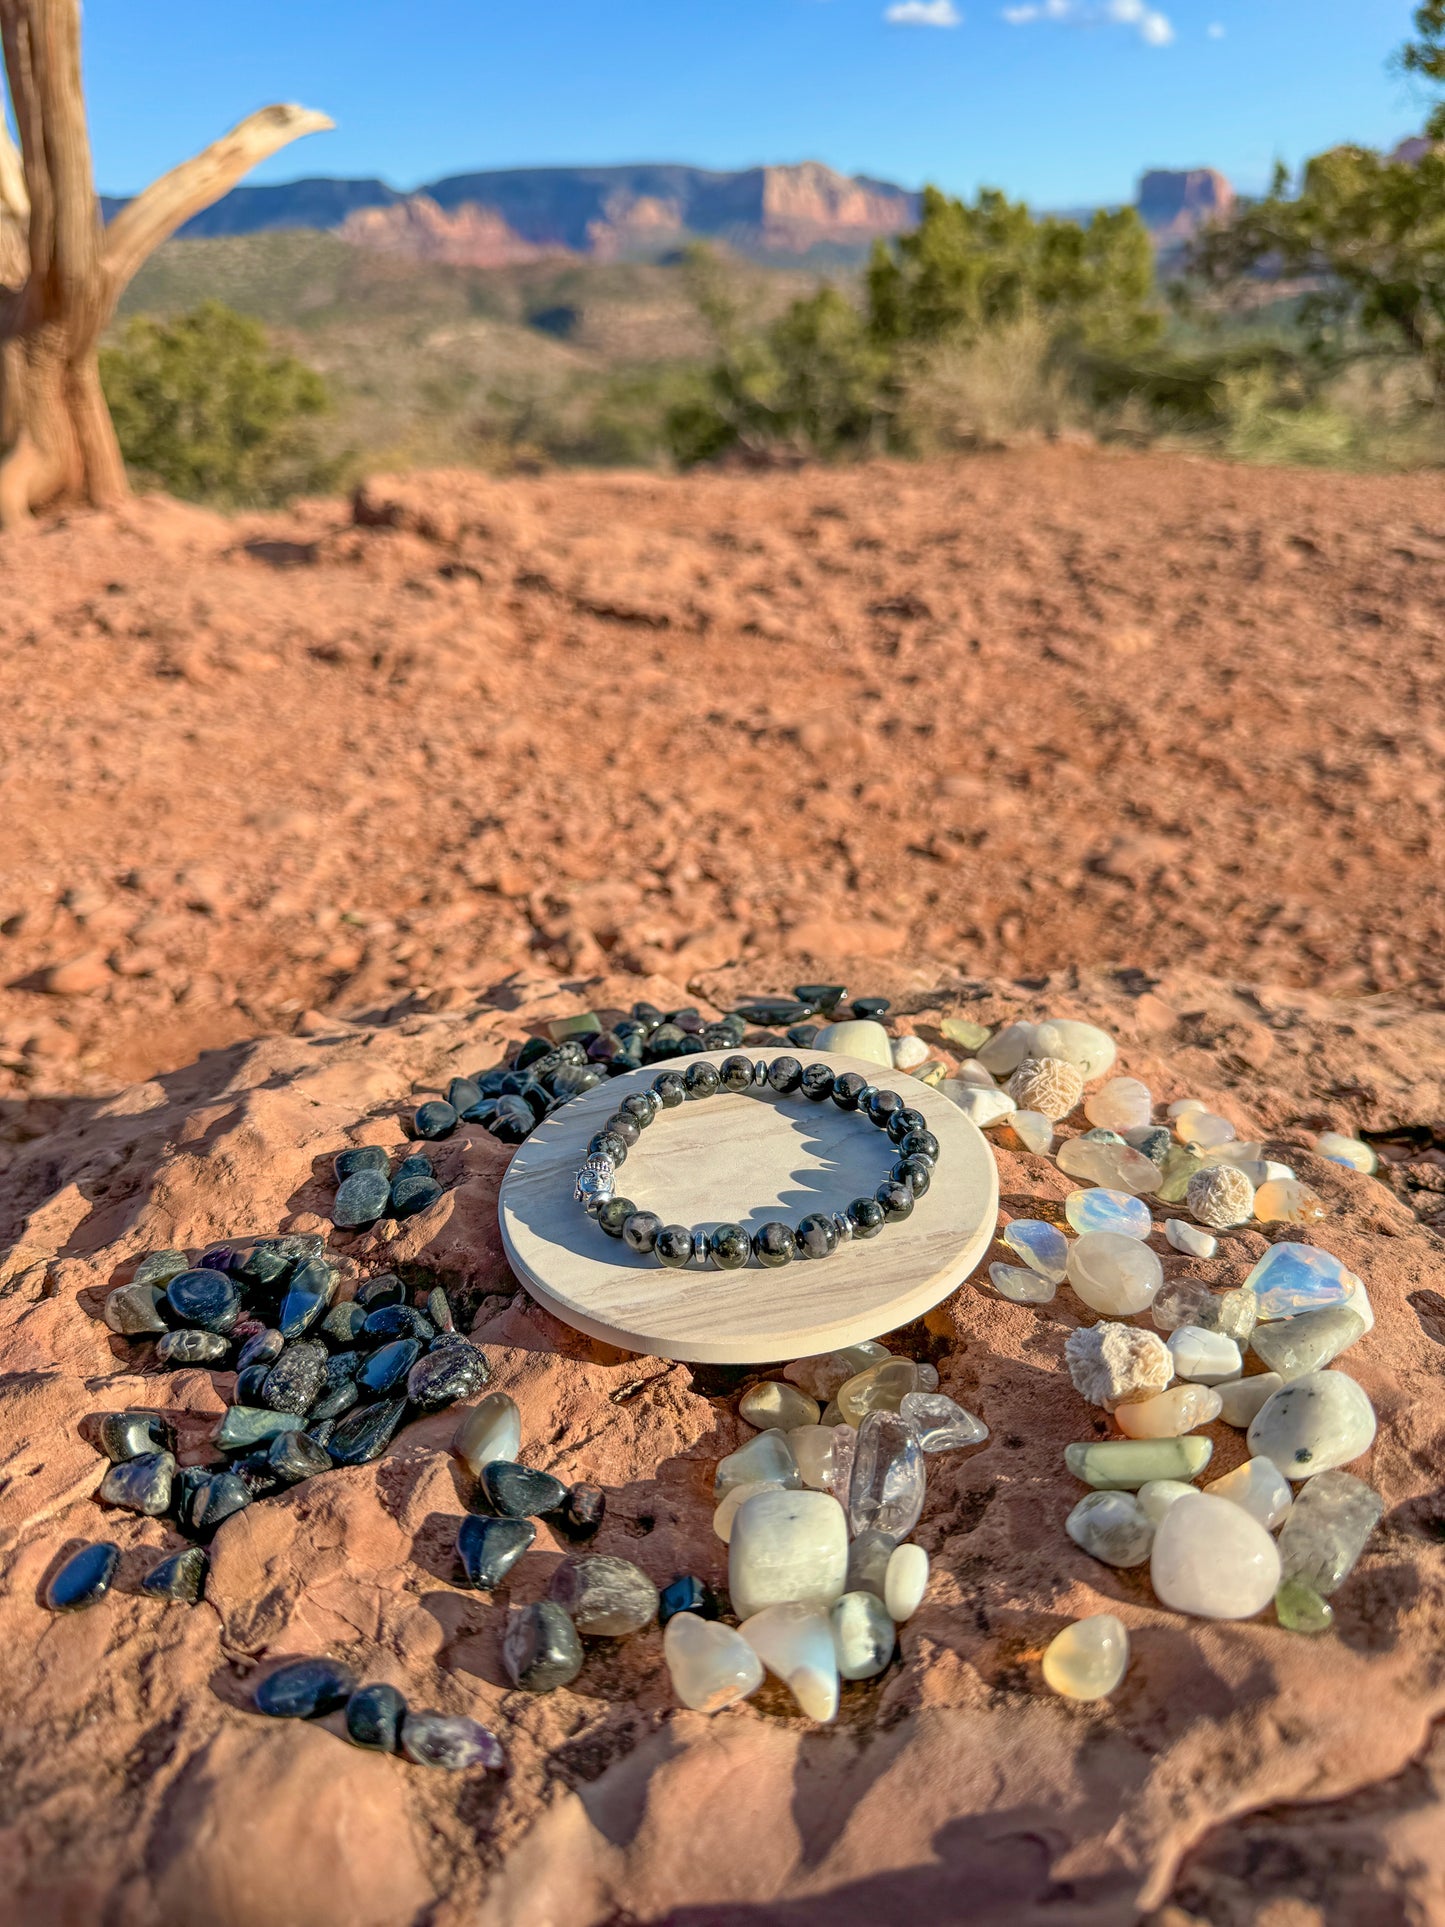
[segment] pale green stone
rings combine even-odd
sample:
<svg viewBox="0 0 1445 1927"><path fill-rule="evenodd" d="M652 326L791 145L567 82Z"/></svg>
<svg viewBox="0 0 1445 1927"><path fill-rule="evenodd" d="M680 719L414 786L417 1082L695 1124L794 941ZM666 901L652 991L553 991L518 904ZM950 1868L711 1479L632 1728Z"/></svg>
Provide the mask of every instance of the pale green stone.
<svg viewBox="0 0 1445 1927"><path fill-rule="evenodd" d="M988 1027L966 1019L958 1018L944 1018L939 1027L945 1039L972 1054L977 1052L988 1040L991 1034Z"/></svg>
<svg viewBox="0 0 1445 1927"><path fill-rule="evenodd" d="M1338 1469L1324 1472L1304 1483L1281 1533L1279 1544L1285 1579L1307 1584L1320 1596L1336 1591L1352 1570L1385 1509L1380 1495L1357 1477Z"/></svg>
<svg viewBox="0 0 1445 1927"><path fill-rule="evenodd" d="M1256 1326L1252 1339L1252 1349L1265 1365L1287 1382L1322 1369L1357 1341L1365 1329L1364 1320L1351 1307L1339 1305Z"/></svg>
<svg viewBox="0 0 1445 1927"><path fill-rule="evenodd" d="M1317 1635L1330 1631L1334 1618L1333 1608L1317 1591L1304 1580L1289 1577L1280 1586L1275 1597L1276 1614L1281 1628L1311 1635Z"/></svg>
<svg viewBox="0 0 1445 1927"><path fill-rule="evenodd" d="M715 1471L714 1499L719 1502L732 1487L766 1480L790 1488L800 1488L802 1480L793 1452L784 1434L771 1429L758 1434L733 1453L720 1460Z"/></svg>
<svg viewBox="0 0 1445 1927"><path fill-rule="evenodd" d="M886 1668L892 1658L896 1643L895 1625L883 1602L871 1591L855 1591L844 1595L833 1604L829 1614L839 1674L843 1679L858 1680L876 1677Z"/></svg>
<svg viewBox="0 0 1445 1927"><path fill-rule="evenodd" d="M739 1401L739 1415L749 1424L760 1430L777 1429L785 1432L817 1423L820 1411L819 1403L794 1385L780 1380L765 1380L750 1388Z"/></svg>
<svg viewBox="0 0 1445 1927"><path fill-rule="evenodd" d="M1102 1490L1135 1490L1147 1483L1159 1480L1191 1481L1203 1471L1212 1456L1212 1441L1204 1437L1186 1435L1175 1438L1144 1440L1106 1440L1088 1444L1070 1444L1064 1449L1067 1469L1085 1483Z"/></svg>
<svg viewBox="0 0 1445 1927"><path fill-rule="evenodd" d="M1191 1147L1181 1144L1168 1154L1162 1168L1156 1192L1161 1201L1168 1203L1182 1203L1186 1196L1191 1179L1203 1166L1203 1157Z"/></svg>
<svg viewBox="0 0 1445 1927"><path fill-rule="evenodd" d="M1103 1563L1120 1568L1132 1568L1148 1561L1156 1528L1131 1491L1119 1490L1098 1490L1087 1495L1072 1509L1064 1525L1069 1537L1084 1550Z"/></svg>

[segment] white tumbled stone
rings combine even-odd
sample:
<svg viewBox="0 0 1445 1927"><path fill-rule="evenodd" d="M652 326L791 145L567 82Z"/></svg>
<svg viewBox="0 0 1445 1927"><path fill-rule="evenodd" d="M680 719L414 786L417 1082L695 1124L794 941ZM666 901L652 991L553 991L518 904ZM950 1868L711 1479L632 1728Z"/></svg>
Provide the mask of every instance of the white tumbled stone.
<svg viewBox="0 0 1445 1927"><path fill-rule="evenodd" d="M1138 1079L1120 1075L1110 1079L1086 1098L1084 1108L1091 1125L1120 1132L1149 1124L1152 1117L1153 1098L1149 1088Z"/></svg>
<svg viewBox="0 0 1445 1927"><path fill-rule="evenodd" d="M1016 1108L1015 1101L1007 1092L1000 1090L987 1090L969 1085L960 1087L953 1100L959 1109L978 1127L984 1128L1013 1113Z"/></svg>
<svg viewBox="0 0 1445 1927"><path fill-rule="evenodd" d="M848 1558L848 1524L839 1500L824 1492L780 1489L761 1492L745 1500L733 1519L729 1550L729 1591L736 1613L746 1616L772 1605L804 1602L826 1609L844 1590Z"/></svg>
<svg viewBox="0 0 1445 1927"><path fill-rule="evenodd" d="M1152 1395L1167 1388L1176 1372L1168 1346L1156 1333L1126 1324L1106 1321L1090 1327L1082 1326L1069 1334L1064 1344L1065 1361L1073 1386L1087 1402L1112 1410L1122 1400Z"/></svg>
<svg viewBox="0 0 1445 1927"><path fill-rule="evenodd" d="M1221 1401L1221 1417L1223 1421L1239 1429L1247 1428L1262 1407L1285 1383L1278 1373L1268 1372L1232 1381L1219 1386Z"/></svg>
<svg viewBox="0 0 1445 1927"><path fill-rule="evenodd" d="M1025 1151L1038 1155L1048 1154L1054 1140L1054 1127L1050 1119L1037 1110L1017 1109L1008 1115L1007 1125Z"/></svg>
<svg viewBox="0 0 1445 1927"><path fill-rule="evenodd" d="M1042 1304L1051 1302L1057 1296L1057 1284L1030 1267L993 1262L989 1268L990 1282L1000 1295L1016 1303Z"/></svg>
<svg viewBox="0 0 1445 1927"><path fill-rule="evenodd" d="M715 1509L712 1522L715 1535L725 1544L729 1543L736 1514L740 1506L748 1499L760 1492L785 1490L777 1481L751 1481L728 1489Z"/></svg>
<svg viewBox="0 0 1445 1927"><path fill-rule="evenodd" d="M1334 1132L1325 1132L1316 1136L1314 1150L1321 1157L1369 1175L1378 1171L1378 1155L1371 1146L1359 1139Z"/></svg>
<svg viewBox="0 0 1445 1927"><path fill-rule="evenodd" d="M1194 1495L1196 1488L1182 1481L1167 1479L1152 1480L1140 1487L1136 1495L1140 1506L1145 1515L1156 1528L1170 1507L1181 1498Z"/></svg>
<svg viewBox="0 0 1445 1927"><path fill-rule="evenodd" d="M1292 1503L1292 1493L1288 1482L1275 1464L1267 1458L1255 1457L1203 1488L1206 1494L1225 1499L1242 1507L1267 1530L1273 1531L1288 1516Z"/></svg>
<svg viewBox="0 0 1445 1927"><path fill-rule="evenodd" d="M911 1617L921 1603L926 1591L929 1574L929 1557L923 1548L911 1542L896 1546L889 1558L885 1575L883 1596L886 1609L895 1623L902 1623Z"/></svg>
<svg viewBox="0 0 1445 1927"><path fill-rule="evenodd" d="M891 1049L892 1065L895 1070L910 1071L927 1061L929 1050L923 1039L912 1035L903 1035L892 1040Z"/></svg>
<svg viewBox="0 0 1445 1927"><path fill-rule="evenodd" d="M1160 1602L1175 1611L1217 1620L1239 1620L1254 1617L1270 1603L1281 1578L1279 1550L1267 1530L1245 1508L1226 1499L1197 1493L1177 1501L1166 1512L1156 1530L1151 1558L1151 1583Z"/></svg>
<svg viewBox="0 0 1445 1927"><path fill-rule="evenodd" d="M1075 1505L1065 1520L1065 1530L1070 1538L1093 1557L1116 1568L1133 1568L1149 1560L1155 1527L1131 1491L1107 1490L1090 1492Z"/></svg>
<svg viewBox="0 0 1445 1927"><path fill-rule="evenodd" d="M1030 1053L1036 1027L1032 1023L1015 1022L1002 1027L978 1049L977 1059L993 1076L1010 1075Z"/></svg>
<svg viewBox="0 0 1445 1927"><path fill-rule="evenodd" d="M1100 1232L1083 1235L1071 1247L1068 1260L1068 1279L1077 1296L1093 1309L1111 1317L1128 1317L1148 1309L1163 1283L1163 1270L1158 1254L1137 1239L1115 1233Z"/></svg>
<svg viewBox="0 0 1445 1927"><path fill-rule="evenodd" d="M886 1668L896 1647L895 1625L884 1604L870 1590L844 1593L830 1610L829 1617L839 1675L844 1679L857 1680L875 1677Z"/></svg>
<svg viewBox="0 0 1445 1927"><path fill-rule="evenodd" d="M714 1479L714 1499L720 1501L731 1488L747 1483L767 1481L790 1487L801 1486L801 1476L785 1434L773 1428L755 1435L736 1451L717 1462Z"/></svg>
<svg viewBox="0 0 1445 1927"><path fill-rule="evenodd" d="M1190 1110L1179 1115L1175 1122L1176 1134L1181 1142L1206 1152L1230 1143L1238 1136L1235 1126L1227 1120L1206 1110Z"/></svg>
<svg viewBox="0 0 1445 1927"><path fill-rule="evenodd" d="M1309 1374L1282 1385L1257 1413L1247 1432L1250 1453L1271 1459L1288 1479L1298 1481L1352 1462L1370 1448L1376 1432L1376 1416L1369 1398L1357 1382L1342 1371L1326 1370Z"/></svg>
<svg viewBox="0 0 1445 1927"><path fill-rule="evenodd" d="M1165 1221L1165 1235L1170 1245L1180 1252L1203 1259L1213 1258L1218 1250L1218 1239L1210 1233L1181 1219L1171 1218Z"/></svg>
<svg viewBox="0 0 1445 1927"><path fill-rule="evenodd" d="M858 1058L893 1070L892 1041L883 1025L870 1019L853 1019L822 1026L816 1035L812 1049Z"/></svg>
<svg viewBox="0 0 1445 1927"><path fill-rule="evenodd" d="M679 1700L692 1710L714 1713L747 1697L762 1684L765 1670L756 1652L738 1630L692 1613L679 1613L670 1618L663 1632L663 1654Z"/></svg>
<svg viewBox="0 0 1445 1927"><path fill-rule="evenodd" d="M738 1631L768 1669L788 1686L800 1708L814 1720L831 1721L837 1712L839 1683L836 1649L828 1611L831 1601L821 1608L794 1603L780 1603L747 1613ZM733 1593L734 1607L744 1612Z"/></svg>
<svg viewBox="0 0 1445 1927"><path fill-rule="evenodd" d="M1031 1042L1032 1054L1038 1057L1059 1059L1072 1064L1080 1071L1086 1084L1104 1076L1115 1064L1117 1051L1114 1039L1098 1026L1078 1020L1050 1019L1035 1026Z"/></svg>
<svg viewBox="0 0 1445 1927"><path fill-rule="evenodd" d="M1242 1357L1239 1345L1225 1333L1190 1324L1175 1327L1167 1340L1177 1378L1201 1384L1217 1386L1239 1377L1242 1371Z"/></svg>

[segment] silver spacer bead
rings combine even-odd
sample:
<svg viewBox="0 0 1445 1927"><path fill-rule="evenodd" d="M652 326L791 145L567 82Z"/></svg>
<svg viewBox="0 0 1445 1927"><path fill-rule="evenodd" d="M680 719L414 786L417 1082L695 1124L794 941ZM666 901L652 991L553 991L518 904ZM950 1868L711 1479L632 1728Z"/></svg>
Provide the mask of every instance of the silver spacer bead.
<svg viewBox="0 0 1445 1927"><path fill-rule="evenodd" d="M844 1212L836 1212L832 1214L834 1224L837 1228L840 1242L851 1239L853 1235L853 1228L850 1220Z"/></svg>
<svg viewBox="0 0 1445 1927"><path fill-rule="evenodd" d="M710 1258L708 1234L701 1230L695 1230L693 1234L693 1261L700 1266L706 1267Z"/></svg>
<svg viewBox="0 0 1445 1927"><path fill-rule="evenodd" d="M768 1082L768 1075L769 1065L767 1061L760 1059L755 1062L753 1074L753 1080L756 1086L766 1086Z"/></svg>

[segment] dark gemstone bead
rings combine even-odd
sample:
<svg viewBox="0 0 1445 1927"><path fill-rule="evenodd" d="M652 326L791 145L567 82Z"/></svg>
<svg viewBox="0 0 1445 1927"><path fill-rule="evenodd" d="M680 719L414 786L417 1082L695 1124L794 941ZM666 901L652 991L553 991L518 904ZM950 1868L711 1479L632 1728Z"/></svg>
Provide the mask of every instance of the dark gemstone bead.
<svg viewBox="0 0 1445 1927"><path fill-rule="evenodd" d="M448 1136L456 1129L459 1122L458 1114L451 1104L443 1100L433 1100L422 1104L415 1113L413 1119L413 1130L416 1137L425 1140L439 1140Z"/></svg>
<svg viewBox="0 0 1445 1927"><path fill-rule="evenodd" d="M628 1146L616 1132L608 1128L594 1134L587 1147L589 1156L599 1156L608 1158L616 1168L626 1162Z"/></svg>
<svg viewBox="0 0 1445 1927"><path fill-rule="evenodd" d="M248 1287L261 1288L277 1285L297 1261L273 1244L259 1242L241 1255L231 1274Z"/></svg>
<svg viewBox="0 0 1445 1927"><path fill-rule="evenodd" d="M889 1175L892 1182L906 1186L916 1198L923 1196L930 1187L932 1166L924 1159L903 1158L894 1164Z"/></svg>
<svg viewBox="0 0 1445 1927"><path fill-rule="evenodd" d="M646 1211L635 1211L624 1222L621 1235L624 1243L632 1250L640 1254L652 1254L658 1234L663 1228L661 1219L654 1213Z"/></svg>
<svg viewBox="0 0 1445 1927"><path fill-rule="evenodd" d="M582 1482L568 1488L566 1502L561 1513L553 1520L571 1540L584 1540L594 1536L602 1525L606 1510L606 1495L603 1489L593 1484Z"/></svg>
<svg viewBox="0 0 1445 1927"><path fill-rule="evenodd" d="M155 1452L174 1452L176 1445L174 1430L166 1420L151 1412L129 1410L124 1412L103 1415L96 1425L95 1436L99 1447L112 1462L121 1463Z"/></svg>
<svg viewBox="0 0 1445 1927"><path fill-rule="evenodd" d="M834 1073L824 1064L814 1063L802 1072L801 1089L803 1096L814 1102L823 1102L831 1096L834 1086Z"/></svg>
<svg viewBox="0 0 1445 1927"><path fill-rule="evenodd" d="M690 1263L693 1255L693 1234L689 1228L678 1225L664 1225L656 1235L654 1243L654 1254L662 1265L669 1268L682 1268Z"/></svg>
<svg viewBox="0 0 1445 1927"><path fill-rule="evenodd" d="M303 1431L281 1434L272 1443L268 1453L269 1466L281 1481L289 1486L331 1469L331 1457L325 1446Z"/></svg>
<svg viewBox="0 0 1445 1927"><path fill-rule="evenodd" d="M446 1100L461 1117L472 1105L480 1101L483 1095L479 1084L468 1077L455 1077L449 1083L446 1094Z"/></svg>
<svg viewBox="0 0 1445 1927"><path fill-rule="evenodd" d="M248 1506L252 1500L252 1494L245 1480L236 1471L228 1469L200 1480L190 1497L187 1512L187 1520L192 1530L204 1538L209 1538L223 1521Z"/></svg>
<svg viewBox="0 0 1445 1927"><path fill-rule="evenodd" d="M912 1107L906 1107L891 1114L885 1128L890 1139L896 1144L900 1144L905 1137L915 1131L927 1129L927 1120L921 1112Z"/></svg>
<svg viewBox="0 0 1445 1927"><path fill-rule="evenodd" d="M98 1496L101 1502L148 1517L159 1517L167 1511L171 1502L172 1484L176 1470L176 1460L169 1451L144 1453L134 1458L111 1466L100 1486Z"/></svg>
<svg viewBox="0 0 1445 1927"><path fill-rule="evenodd" d="M45 1603L52 1612L63 1612L79 1610L93 1605L108 1592L119 1564L120 1548L112 1542L98 1542L86 1546L71 1556L56 1572L46 1587Z"/></svg>
<svg viewBox="0 0 1445 1927"><path fill-rule="evenodd" d="M215 1364L224 1359L229 1348L227 1339L218 1333L187 1329L167 1332L157 1343L156 1356L160 1362L173 1366L202 1365Z"/></svg>
<svg viewBox="0 0 1445 1927"><path fill-rule="evenodd" d="M317 1335L328 1343L349 1350L362 1332L368 1309L362 1304L353 1300L332 1306L316 1328Z"/></svg>
<svg viewBox="0 0 1445 1927"><path fill-rule="evenodd" d="M405 1220L429 1208L444 1195L443 1188L434 1177L418 1173L397 1177L391 1185L389 1200L391 1213L397 1220Z"/></svg>
<svg viewBox="0 0 1445 1927"><path fill-rule="evenodd" d="M619 1138L628 1149L634 1148L641 1136L641 1128L633 1118L624 1116L620 1113L615 1113L606 1120L602 1131Z"/></svg>
<svg viewBox="0 0 1445 1927"><path fill-rule="evenodd" d="M511 1461L496 1460L482 1467L478 1484L479 1494L493 1513L500 1517L525 1518L556 1512L566 1503L567 1488L552 1475Z"/></svg>
<svg viewBox="0 0 1445 1927"><path fill-rule="evenodd" d="M761 998L739 1003L735 1008L736 1014L751 1026L772 1029L804 1021L814 1014L814 1006L808 1002L795 998Z"/></svg>
<svg viewBox="0 0 1445 1927"><path fill-rule="evenodd" d="M354 1465L373 1461L384 1452L406 1413L407 1401L402 1397L356 1407L338 1421L328 1443L328 1450L334 1465Z"/></svg>
<svg viewBox="0 0 1445 1927"><path fill-rule="evenodd" d="M880 1185L875 1195L888 1222L896 1222L908 1217L913 1210L914 1194L908 1186L889 1180Z"/></svg>
<svg viewBox="0 0 1445 1927"><path fill-rule="evenodd" d="M679 1613L687 1612L713 1621L719 1617L719 1602L716 1594L707 1583L695 1575L685 1574L677 1577L661 1591L659 1598L658 1617L660 1626L665 1627L670 1618Z"/></svg>
<svg viewBox="0 0 1445 1927"><path fill-rule="evenodd" d="M455 1323L451 1303L444 1287L435 1285L427 1294L424 1311L439 1333L455 1331Z"/></svg>
<svg viewBox="0 0 1445 1927"><path fill-rule="evenodd" d="M419 1712L408 1711L401 1727L401 1753L412 1763L452 1771L460 1771L479 1766L497 1772L505 1765L505 1753L496 1736L471 1717L428 1710Z"/></svg>
<svg viewBox="0 0 1445 1927"><path fill-rule="evenodd" d="M899 1144L900 1155L906 1158L925 1157L936 1165L940 1155L940 1147L936 1137L929 1129L911 1131Z"/></svg>
<svg viewBox="0 0 1445 1927"><path fill-rule="evenodd" d="M789 1263L796 1254L796 1239L792 1226L776 1221L763 1224L754 1236L754 1249L759 1264L765 1267L778 1267Z"/></svg>
<svg viewBox="0 0 1445 1927"><path fill-rule="evenodd" d="M253 1701L257 1711L272 1717L309 1719L322 1716L345 1704L357 1687L356 1675L342 1663L328 1657L297 1659L285 1662L266 1675L254 1688Z"/></svg>
<svg viewBox="0 0 1445 1927"><path fill-rule="evenodd" d="M786 1041L796 1048L811 1049L822 1027L815 1023L810 1022L789 1026L784 1034Z"/></svg>
<svg viewBox="0 0 1445 1927"><path fill-rule="evenodd" d="M905 1107L904 1100L895 1092L885 1089L877 1089L866 1101L866 1114L875 1125L886 1130L891 1118Z"/></svg>
<svg viewBox="0 0 1445 1927"><path fill-rule="evenodd" d="M568 1612L579 1634L620 1639L655 1622L659 1598L657 1586L633 1561L613 1555L587 1555L570 1558L553 1570L549 1584L549 1596Z"/></svg>
<svg viewBox="0 0 1445 1927"><path fill-rule="evenodd" d="M395 1392L403 1383L412 1367L421 1355L421 1344L415 1339L408 1338L394 1341L371 1353L356 1375L356 1382L359 1393L366 1398L384 1397Z"/></svg>
<svg viewBox="0 0 1445 1927"><path fill-rule="evenodd" d="M390 1754L396 1753L399 1747L401 1727L407 1713L406 1701L400 1692L389 1684L375 1683L360 1687L347 1699L345 1717L348 1738L356 1745Z"/></svg>
<svg viewBox="0 0 1445 1927"><path fill-rule="evenodd" d="M456 1554L463 1585L487 1591L498 1585L536 1539L536 1529L530 1518L502 1517L473 1514L463 1519L457 1534Z"/></svg>
<svg viewBox="0 0 1445 1927"><path fill-rule="evenodd" d="M333 1167L338 1183L362 1171L388 1173L390 1166L390 1157L383 1147L375 1145L364 1145L343 1150L334 1158Z"/></svg>
<svg viewBox="0 0 1445 1927"><path fill-rule="evenodd" d="M885 1220L884 1209L875 1196L854 1199L847 1208L847 1214L855 1238L869 1238L876 1235L883 1227Z"/></svg>
<svg viewBox="0 0 1445 1927"><path fill-rule="evenodd" d="M739 1093L751 1090L753 1083L754 1060L744 1055L734 1054L726 1058L718 1068L718 1076L721 1087L730 1092Z"/></svg>
<svg viewBox="0 0 1445 1927"><path fill-rule="evenodd" d="M166 1314L176 1326L222 1334L230 1333L240 1315L243 1298L237 1284L224 1272L207 1268L200 1268L180 1273L171 1279L165 1290Z"/></svg>
<svg viewBox="0 0 1445 1927"><path fill-rule="evenodd" d="M516 1687L533 1692L548 1692L571 1682L581 1670L584 1655L579 1635L565 1609L552 1600L542 1600L512 1612L503 1639L503 1664Z"/></svg>
<svg viewBox="0 0 1445 1927"><path fill-rule="evenodd" d="M889 999L880 997L851 998L851 1011L856 1019L867 1019L880 1020L892 1005Z"/></svg>
<svg viewBox="0 0 1445 1927"><path fill-rule="evenodd" d="M490 1375L486 1361L480 1350L456 1334L444 1334L451 1342L438 1345L412 1367L407 1380L407 1394L413 1405L423 1412L438 1410L469 1397L486 1383Z"/></svg>
<svg viewBox="0 0 1445 1927"><path fill-rule="evenodd" d="M262 1404L273 1411L303 1416L311 1410L326 1384L328 1357L325 1347L318 1339L301 1339L289 1345L270 1369L262 1391Z"/></svg>
<svg viewBox="0 0 1445 1927"><path fill-rule="evenodd" d="M262 1361L246 1367L237 1373L233 1401L237 1405L251 1407L261 1404L263 1390L271 1368L270 1362Z"/></svg>
<svg viewBox="0 0 1445 1927"><path fill-rule="evenodd" d="M651 1087L663 1108L676 1108L685 1102L687 1093L683 1075L676 1071L664 1071L655 1078Z"/></svg>
<svg viewBox="0 0 1445 1927"><path fill-rule="evenodd" d="M627 1198L615 1196L602 1204L596 1213L597 1221L606 1234L617 1239L622 1236L624 1226L628 1218L637 1214L637 1208L634 1202Z"/></svg>
<svg viewBox="0 0 1445 1927"><path fill-rule="evenodd" d="M360 1402L360 1393L353 1378L324 1391L309 1415L308 1428L314 1434L316 1426L321 1422L337 1419Z"/></svg>
<svg viewBox="0 0 1445 1927"><path fill-rule="evenodd" d="M717 1067L704 1060L688 1066L684 1074L684 1079L689 1100L695 1100L709 1097L717 1093L721 1082Z"/></svg>
<svg viewBox="0 0 1445 1927"><path fill-rule="evenodd" d="M769 1086L778 1094L789 1094L801 1088L803 1078L803 1068L798 1059L789 1055L779 1055L768 1062L767 1079Z"/></svg>
<svg viewBox="0 0 1445 1927"><path fill-rule="evenodd" d="M711 1261L718 1269L729 1270L746 1267L752 1253L752 1241L745 1229L738 1224L724 1224L715 1228L708 1238L708 1248Z"/></svg>
<svg viewBox="0 0 1445 1927"><path fill-rule="evenodd" d="M651 1092L634 1092L622 1101L618 1108L620 1114L630 1117L644 1130L654 1121L661 1108Z"/></svg>
<svg viewBox="0 0 1445 1927"><path fill-rule="evenodd" d="M861 1095L867 1088L867 1080L858 1072L846 1072L836 1077L832 1094L834 1103L843 1111L857 1110Z"/></svg>
<svg viewBox="0 0 1445 1927"><path fill-rule="evenodd" d="M808 1004L812 1009L825 1016L831 1016L846 996L846 987L841 985L809 984L794 986L794 994L800 1002Z"/></svg>
<svg viewBox="0 0 1445 1927"><path fill-rule="evenodd" d="M838 1229L831 1216L823 1213L814 1213L804 1217L797 1226L796 1239L799 1257L810 1259L824 1259L836 1249L839 1237Z"/></svg>
<svg viewBox="0 0 1445 1927"><path fill-rule="evenodd" d="M142 1591L153 1597L193 1605L197 1603L203 1595L209 1565L208 1554L199 1546L190 1546L169 1555L149 1570L140 1582Z"/></svg>
<svg viewBox="0 0 1445 1927"><path fill-rule="evenodd" d="M504 1143L520 1143L529 1135L537 1120L531 1105L521 1096L505 1096L497 1101L496 1108L486 1120L484 1127L489 1135Z"/></svg>
<svg viewBox="0 0 1445 1927"><path fill-rule="evenodd" d="M526 1069L552 1053L555 1047L549 1039L538 1037L531 1037L524 1042L514 1060L513 1068L520 1070Z"/></svg>
<svg viewBox="0 0 1445 1927"><path fill-rule="evenodd" d="M427 1343L435 1334L435 1328L421 1312L405 1304L391 1303L369 1310L361 1334L361 1343L373 1345L387 1343L397 1339L413 1338Z"/></svg>
<svg viewBox="0 0 1445 1927"><path fill-rule="evenodd" d="M403 1282L395 1273L383 1273L366 1280L357 1288L356 1301L368 1313L389 1305L402 1304L407 1293Z"/></svg>

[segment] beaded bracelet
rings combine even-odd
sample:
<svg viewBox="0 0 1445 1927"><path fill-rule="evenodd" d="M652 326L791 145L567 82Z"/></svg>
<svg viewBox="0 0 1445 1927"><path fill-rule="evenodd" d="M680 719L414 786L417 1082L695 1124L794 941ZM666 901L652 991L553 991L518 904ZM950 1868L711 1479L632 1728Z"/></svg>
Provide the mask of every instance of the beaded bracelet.
<svg viewBox="0 0 1445 1927"><path fill-rule="evenodd" d="M923 1115L896 1092L871 1085L857 1072L834 1073L823 1063L806 1067L791 1055L756 1061L737 1053L717 1065L704 1060L659 1074L649 1090L628 1096L589 1143L587 1158L576 1174L575 1196L608 1236L622 1239L635 1253L654 1255L662 1266L677 1269L694 1263L732 1270L754 1261L765 1267L781 1267L796 1257L822 1260L851 1238L872 1238L889 1223L908 1218L916 1198L927 1191L940 1148ZM844 1211L810 1213L795 1226L780 1222L764 1223L752 1237L739 1223L721 1224L710 1232L668 1223L615 1193L616 1173L642 1134L662 1111L724 1091L739 1093L754 1089L785 1095L798 1094L818 1103L831 1099L843 1111L858 1111L886 1134L896 1150L896 1162L873 1196L854 1199Z"/></svg>

